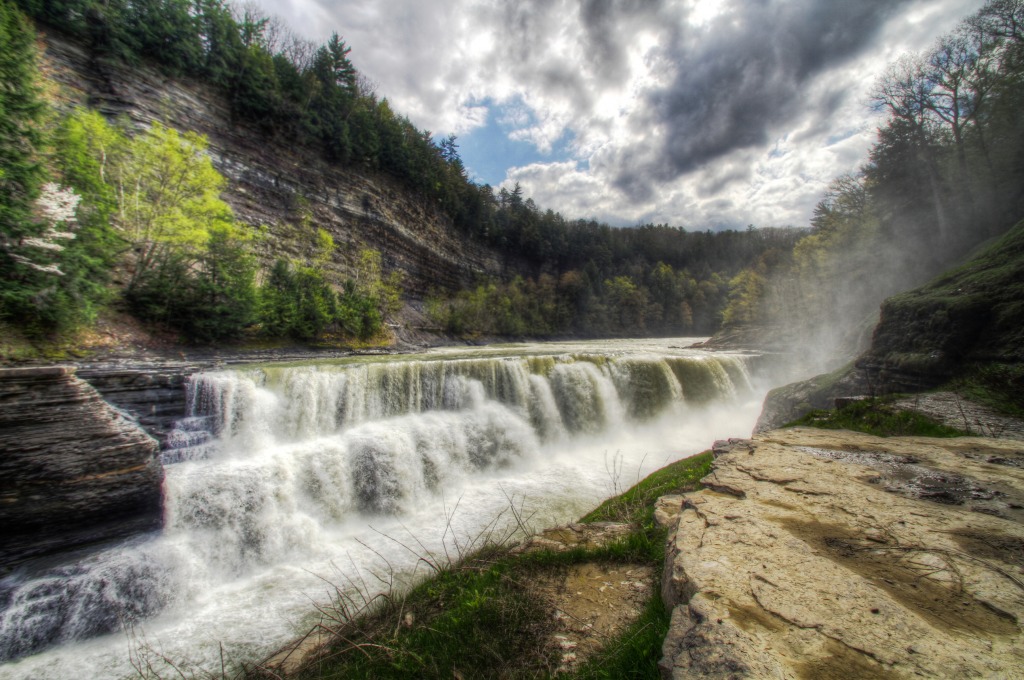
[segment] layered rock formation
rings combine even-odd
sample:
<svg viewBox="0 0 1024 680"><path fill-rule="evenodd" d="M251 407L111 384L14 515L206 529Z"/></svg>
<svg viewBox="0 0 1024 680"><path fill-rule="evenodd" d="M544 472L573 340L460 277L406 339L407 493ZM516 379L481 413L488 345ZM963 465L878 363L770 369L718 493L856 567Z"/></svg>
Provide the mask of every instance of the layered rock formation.
<svg viewBox="0 0 1024 680"><path fill-rule="evenodd" d="M91 386L75 377L73 369L66 367L0 369L0 521L5 537L0 543L0 574L23 560L125 536L159 527L162 519L162 490L163 470L156 458L158 444L135 424L110 407Z"/></svg>
<svg viewBox="0 0 1024 680"><path fill-rule="evenodd" d="M724 447L702 491L688 495L674 520L663 502L659 517L674 524L662 593L672 612L672 628L664 644L663 674L667 678L783 678L1024 677L1024 441L965 438L945 440L876 437L839 431L796 429L770 432Z"/></svg>
<svg viewBox="0 0 1024 680"><path fill-rule="evenodd" d="M501 255L455 232L448 217L427 200L412 193L390 178L325 163L318 149L297 147L291 142L273 139L260 132L233 124L226 99L217 90L199 83L172 80L147 67L126 67L108 63L100 65L82 48L51 30L43 37L46 74L60 85L59 96L69 104L89 104L111 117L124 116L137 125L148 125L155 119L178 129L195 131L208 136L210 154L216 168L230 181L225 198L241 221L266 229L266 238L260 240L258 253L266 264L282 256L299 258L311 255L317 226L330 232L339 246L330 267L337 281L353 271L360 248L371 247L383 253L386 272L397 269L405 273L407 294L421 298L432 289L455 289L474 282L480 275L500 275L506 263Z"/></svg>

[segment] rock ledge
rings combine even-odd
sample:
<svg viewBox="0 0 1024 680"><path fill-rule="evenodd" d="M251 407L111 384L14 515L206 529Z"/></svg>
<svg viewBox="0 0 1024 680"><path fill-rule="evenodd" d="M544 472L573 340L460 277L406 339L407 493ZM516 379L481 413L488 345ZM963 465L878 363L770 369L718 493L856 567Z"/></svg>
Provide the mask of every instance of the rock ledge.
<svg viewBox="0 0 1024 680"><path fill-rule="evenodd" d="M1024 677L1024 468L1024 440L881 438L841 431L794 429L765 433L720 455L703 491L687 495L669 545L662 593L673 612L671 629L665 641L662 668L664 678L777 678Z"/></svg>

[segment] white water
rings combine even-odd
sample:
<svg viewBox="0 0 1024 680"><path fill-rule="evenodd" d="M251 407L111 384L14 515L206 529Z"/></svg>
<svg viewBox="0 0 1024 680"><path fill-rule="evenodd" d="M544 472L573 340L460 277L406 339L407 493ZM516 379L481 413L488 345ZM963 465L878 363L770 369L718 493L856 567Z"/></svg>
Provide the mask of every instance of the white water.
<svg viewBox="0 0 1024 680"><path fill-rule="evenodd" d="M185 668L220 669L222 648L228 660L259 660L317 622L313 602L328 602L333 585L380 587L373 575L392 565L404 581L417 577L417 553L451 554L499 517L499 527L511 521L510 498L537 529L575 519L603 499L667 463L708 448L715 439L750 434L764 392L753 388L741 358L679 349L693 340L677 340L530 345L435 351L429 355L290 366L267 366L202 374L192 380L190 417L182 419L173 450L165 452L165 530L41 573L13 575L0 584L0 653L11 659L35 648L39 653L0 665L0 679L131 676L130 656L143 642ZM119 619L134 622L134 641L119 629Z"/></svg>

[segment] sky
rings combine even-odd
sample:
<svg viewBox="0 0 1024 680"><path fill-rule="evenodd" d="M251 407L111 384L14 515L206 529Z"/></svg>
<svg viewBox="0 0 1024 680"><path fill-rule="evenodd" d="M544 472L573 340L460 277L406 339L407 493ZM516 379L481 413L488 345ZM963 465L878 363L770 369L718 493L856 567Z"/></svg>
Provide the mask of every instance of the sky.
<svg viewBox="0 0 1024 680"><path fill-rule="evenodd" d="M454 132L471 179L496 187L520 184L525 195L569 218L594 218L619 226L656 222L702 230L762 226L805 226L831 179L862 167L881 120L870 104L870 90L888 65L906 52L927 50L937 38L984 4L983 0L388 0L254 0L266 14L280 17L299 35L322 43L336 31L351 48L351 61L401 113L439 138Z"/></svg>

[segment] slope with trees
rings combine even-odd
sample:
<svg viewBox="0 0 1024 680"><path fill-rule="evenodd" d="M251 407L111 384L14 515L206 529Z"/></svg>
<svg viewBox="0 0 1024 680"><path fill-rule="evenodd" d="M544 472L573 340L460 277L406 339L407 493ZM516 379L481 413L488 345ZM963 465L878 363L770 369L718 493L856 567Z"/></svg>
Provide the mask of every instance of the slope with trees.
<svg viewBox="0 0 1024 680"><path fill-rule="evenodd" d="M25 80L37 115L36 185L53 178L57 190L74 192L81 202L74 219L76 239L56 242L72 232L57 224L35 228L55 245L45 255L62 258L67 274L39 284L50 296L43 305L17 277L4 279L9 289L0 316L24 324L38 337L89 324L101 307L120 304L143 320L175 329L189 341L212 342L254 334L310 340L327 336L368 338L400 307L399 288L415 304L427 294L421 281L436 281L429 305L436 322L448 331L524 335L580 334L711 333L719 324L729 278L766 251L789 249L796 238L787 230L692 232L659 224L619 230L591 220L570 220L525 198L518 186L498 191L469 181L453 135L438 141L395 112L353 68L346 43L337 34L321 47L295 37L278 21L213 0L148 3L22 0L18 4L48 31L71 35L88 58L81 75L63 76L62 84L100 83L73 97L38 96L46 80L33 72ZM199 82L226 103L238 132L227 144L246 137L246 147L207 149L205 138L187 129L195 120L172 101L135 103L145 115L105 91L127 92L125 71L155 69L182 81ZM429 242L417 223L388 187L399 187L422 206L415 209L477 250L492 265L465 267L477 276L445 276L444 253L411 253L403 235ZM378 190L334 198L329 184L312 188L300 167L244 166L254 146L319 155L330 166ZM251 177L273 177L275 197L288 204L286 221L236 217L238 208L254 206ZM378 233L373 248L366 237L379 229L372 219L338 229L332 218L336 200L360 203L363 214L396 211L401 230ZM133 118L112 124L82 107L85 101L109 102L105 112L126 111ZM19 17L25 63L33 70L32 28ZM68 69L67 50L47 70ZM186 190L174 196L157 189L163 185ZM160 63L147 62L145 55L160 52ZM173 172L189 181L165 183ZM490 307L503 310L499 316L482 313ZM325 249L324 236L338 244ZM17 296L33 303L18 306ZM162 110L166 122L153 119Z"/></svg>
<svg viewBox="0 0 1024 680"><path fill-rule="evenodd" d="M810 233L783 257L766 256L734 279L724 318L729 326L774 326L776 333L820 345L824 357L853 353L852 328L868 328L884 298L923 282L958 261L981 244L1005 232L1024 215L1024 119L1018 114L1024 99L1024 3L1019 0L991 0L923 54L904 55L878 79L873 103L886 117L867 163L857 175L837 178L814 212Z"/></svg>

